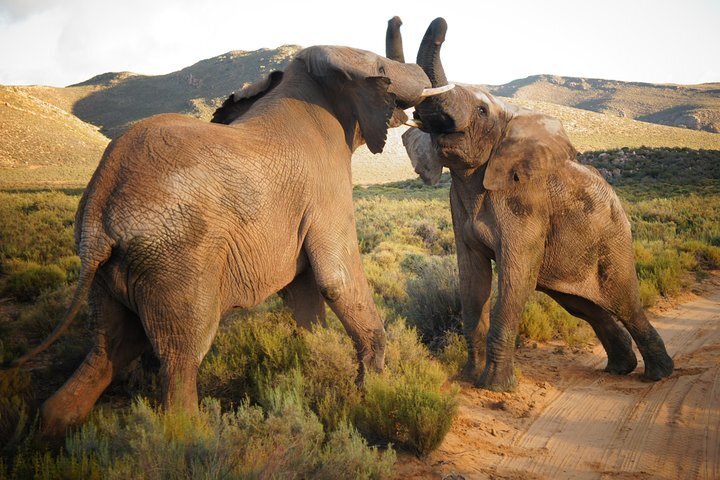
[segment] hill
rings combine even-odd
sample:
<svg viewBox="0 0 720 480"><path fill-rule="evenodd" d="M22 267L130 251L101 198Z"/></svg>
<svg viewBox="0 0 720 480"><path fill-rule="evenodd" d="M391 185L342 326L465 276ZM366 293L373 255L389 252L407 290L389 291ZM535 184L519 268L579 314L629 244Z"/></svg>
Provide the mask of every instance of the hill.
<svg viewBox="0 0 720 480"><path fill-rule="evenodd" d="M720 83L711 83L696 85L657 84L547 75L536 75L497 86L488 87L493 94L521 100L530 100L547 102L654 123L717 133L720 132Z"/></svg>
<svg viewBox="0 0 720 480"><path fill-rule="evenodd" d="M125 72L101 74L84 82L64 88L38 87L28 87L28 91L40 98L72 113L84 121L99 127L104 134L111 138L115 138L134 122L158 113L174 112L187 114L204 119L209 119L214 111L227 96L245 83L256 80L262 72L283 68L301 47L287 45L274 49L262 49L254 51L232 51L219 56L203 60L181 70L164 75L149 76Z"/></svg>
<svg viewBox="0 0 720 480"><path fill-rule="evenodd" d="M85 184L109 141L94 126L84 122L66 111L29 94L24 88L0 86L0 186L16 186L46 184Z"/></svg>
<svg viewBox="0 0 720 480"><path fill-rule="evenodd" d="M127 72L109 72L65 88L41 86L2 87L0 118L3 128L0 148L0 186L59 185L84 186L108 141L98 130L111 138L115 138L134 122L157 113L178 112L208 120L216 107L231 93L244 83L256 80L262 73L283 67L301 47L288 45L277 48L252 51L234 51L198 62L184 69L164 75L150 76ZM679 109L679 105L701 105L694 110L703 112L706 119L720 114L719 83L685 87L544 76L536 76L491 88L498 95L508 95L508 101L560 118L578 151L603 150L625 147L679 147L720 150L720 135L686 128L678 128L633 120L633 115L647 119L650 111ZM375 156L362 147L353 158L354 183L362 185L400 180L415 177L400 140L402 128L389 132L385 153ZM624 118L608 107L601 113L589 111L590 99L596 99L595 105L623 106ZM533 99L544 95L551 100Z"/></svg>

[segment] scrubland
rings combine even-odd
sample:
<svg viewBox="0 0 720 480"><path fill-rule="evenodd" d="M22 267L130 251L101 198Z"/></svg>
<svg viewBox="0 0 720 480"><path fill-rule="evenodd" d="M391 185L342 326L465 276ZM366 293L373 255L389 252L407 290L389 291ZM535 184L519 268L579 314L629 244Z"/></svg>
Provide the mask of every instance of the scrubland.
<svg viewBox="0 0 720 480"><path fill-rule="evenodd" d="M198 375L202 405L198 417L163 414L159 409L158 365L152 355L145 355L106 391L88 422L55 443L38 440L38 405L69 376L89 348L87 316L77 320L68 333L26 370L0 370L0 478L334 478L339 471L349 478L389 478L397 450L423 456L437 447L450 428L457 405L456 379L464 363L454 239L448 201L449 179L446 175L438 186L426 187L417 180L355 188L358 239L366 272L389 333L385 373L368 375L362 391L355 386L356 365L353 349L338 320L330 313L328 325L306 332L297 328L277 297L250 311L235 311L227 317ZM633 228L636 265L644 306L679 295L694 278L701 279L720 264L720 151L640 148L584 153L579 160L594 165L609 178L621 198ZM43 339L61 318L80 267L74 251L72 227L81 189L50 190L44 189L0 191L0 362L13 359ZM524 310L518 346L558 339L579 348L596 341L588 325L564 311L547 296L535 294Z"/></svg>

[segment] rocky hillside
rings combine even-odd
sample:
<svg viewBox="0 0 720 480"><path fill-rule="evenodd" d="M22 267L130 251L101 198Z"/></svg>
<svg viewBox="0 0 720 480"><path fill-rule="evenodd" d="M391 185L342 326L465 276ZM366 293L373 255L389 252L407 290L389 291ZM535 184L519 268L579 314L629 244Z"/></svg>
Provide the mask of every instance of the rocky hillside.
<svg viewBox="0 0 720 480"><path fill-rule="evenodd" d="M653 123L719 133L720 129L720 83L713 83L694 85L656 84L546 75L536 75L501 85L488 87L494 94L521 100L532 100L558 104Z"/></svg>
<svg viewBox="0 0 720 480"><path fill-rule="evenodd" d="M84 82L64 88L38 87L27 87L32 94L72 113L84 121L99 127L104 134L111 138L115 138L134 122L155 114L169 112L185 113L208 120L215 109L230 93L238 89L243 83L256 80L263 72L283 68L300 47L287 45L274 49L263 49L249 52L234 51L202 61L181 70L164 75L148 76L125 72L101 74Z"/></svg>

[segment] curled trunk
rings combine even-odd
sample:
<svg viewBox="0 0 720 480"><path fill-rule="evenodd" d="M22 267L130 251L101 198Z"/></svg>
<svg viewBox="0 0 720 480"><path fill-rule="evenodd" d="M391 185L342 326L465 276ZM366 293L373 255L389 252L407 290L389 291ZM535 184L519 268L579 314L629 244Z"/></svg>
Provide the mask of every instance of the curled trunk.
<svg viewBox="0 0 720 480"><path fill-rule="evenodd" d="M437 96L430 97L416 107L416 112L422 122L424 130L440 133L445 133L457 131L465 124L463 120L466 116L460 103L458 91L452 90ZM441 87L447 85L448 83L440 57L440 51L445 38L447 27L446 21L441 17L434 20L427 29L420 46L417 57L417 63L427 75L433 87Z"/></svg>
<svg viewBox="0 0 720 480"><path fill-rule="evenodd" d="M402 23L401 19L397 16L395 16L389 20L386 35L386 57L393 60L403 63L405 63L402 39L400 31L400 27Z"/></svg>

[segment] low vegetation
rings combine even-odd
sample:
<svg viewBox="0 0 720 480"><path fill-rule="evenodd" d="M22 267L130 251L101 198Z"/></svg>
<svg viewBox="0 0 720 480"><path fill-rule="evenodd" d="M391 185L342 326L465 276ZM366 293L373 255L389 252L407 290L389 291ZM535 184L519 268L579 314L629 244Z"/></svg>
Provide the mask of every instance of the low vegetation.
<svg viewBox="0 0 720 480"><path fill-rule="evenodd" d="M424 455L438 447L450 427L457 405L457 388L451 380L463 368L466 352L462 337L454 240L447 197L449 181L446 175L438 186L428 187L415 180L355 189L358 234L365 269L388 330L386 369L382 374L368 374L363 392L354 383L357 370L352 345L337 319L330 313L327 325L306 333L296 327L276 296L255 310L234 312L225 319L199 374L200 395L205 399L196 419L160 413L156 407L159 397L158 367L152 356L146 356L106 392L89 422L69 434L59 446L37 442L37 406L65 380L89 348L84 315L31 370L0 370L0 478L240 478L331 477L340 470L353 478L388 478L398 450ZM579 160L596 166L615 186L633 226L635 255L642 299L646 307L682 291L692 279L720 266L720 199L717 151L641 148L585 153ZM0 191L0 363L17 357L48 334L62 315L78 275L79 259L74 254L72 226L81 190ZM580 347L595 338L587 324L568 314L547 296L536 293L524 310L519 342L558 340Z"/></svg>

